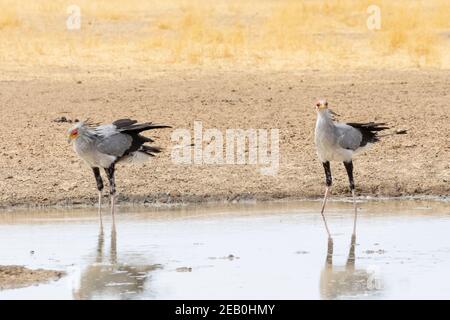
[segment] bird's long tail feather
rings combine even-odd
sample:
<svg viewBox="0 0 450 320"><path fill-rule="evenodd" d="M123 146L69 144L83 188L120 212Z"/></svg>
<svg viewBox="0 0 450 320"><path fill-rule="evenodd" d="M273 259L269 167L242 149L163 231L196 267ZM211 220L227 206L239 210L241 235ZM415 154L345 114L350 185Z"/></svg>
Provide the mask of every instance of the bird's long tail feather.
<svg viewBox="0 0 450 320"><path fill-rule="evenodd" d="M150 146L146 145L142 145L138 152L141 152L146 154L150 156L155 156L156 153L160 153L162 150L161 148L157 147Z"/></svg>
<svg viewBox="0 0 450 320"><path fill-rule="evenodd" d="M137 133L142 132L147 130L158 129L167 128L171 128L171 126L159 124L145 123L141 123L143 124L134 124L120 129L121 132L126 133Z"/></svg>
<svg viewBox="0 0 450 320"><path fill-rule="evenodd" d="M397 130L394 132L389 133L377 136L380 138L390 136L396 135L407 134L408 129L399 129L401 130Z"/></svg>

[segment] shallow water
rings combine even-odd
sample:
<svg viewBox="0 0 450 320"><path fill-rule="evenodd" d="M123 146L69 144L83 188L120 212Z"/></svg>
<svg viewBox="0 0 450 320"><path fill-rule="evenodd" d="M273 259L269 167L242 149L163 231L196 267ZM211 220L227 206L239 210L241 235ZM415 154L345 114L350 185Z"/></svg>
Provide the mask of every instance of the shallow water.
<svg viewBox="0 0 450 320"><path fill-rule="evenodd" d="M352 207L349 202L331 202L327 210L328 221L334 240L333 247L329 245L320 215L320 202L267 203L255 205L204 206L170 210L120 207L114 230L109 219L104 219L103 234L100 230L95 210L65 210L0 212L0 265L12 264L67 271L67 275L59 280L30 287L0 291L0 299L257 299L311 299L450 298L450 234L450 203L435 201L361 201L356 244L351 251Z"/></svg>

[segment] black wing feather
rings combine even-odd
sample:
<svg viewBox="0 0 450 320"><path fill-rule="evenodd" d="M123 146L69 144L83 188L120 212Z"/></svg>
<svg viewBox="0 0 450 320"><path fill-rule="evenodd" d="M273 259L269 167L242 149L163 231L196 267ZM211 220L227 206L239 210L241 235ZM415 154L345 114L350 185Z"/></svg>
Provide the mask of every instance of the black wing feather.
<svg viewBox="0 0 450 320"><path fill-rule="evenodd" d="M147 145L143 145L148 142L151 143L155 141L148 137L139 134L144 131L154 129L171 128L171 126L164 125L158 124L154 124L150 122L138 124L136 120L128 119L120 119L113 122L113 126L114 124L120 133L129 135L132 139L132 143L129 149L124 153L123 157L137 151L145 153L151 156L155 156L155 154L161 152L160 148Z"/></svg>
<svg viewBox="0 0 450 320"><path fill-rule="evenodd" d="M160 153L162 149L158 147L154 147L146 145L142 145L140 149L138 151L145 153L153 157L154 155L155 157L155 153Z"/></svg>
<svg viewBox="0 0 450 320"><path fill-rule="evenodd" d="M123 128L128 127L138 122L136 120L126 119L120 119L113 122L113 126L114 124L119 130Z"/></svg>
<svg viewBox="0 0 450 320"><path fill-rule="evenodd" d="M171 127L166 125L152 124L150 121L149 123L135 124L130 125L125 127L120 128L119 130L124 133L129 133L133 132L137 133L142 132L147 130L156 129L167 128L171 128Z"/></svg>
<svg viewBox="0 0 450 320"><path fill-rule="evenodd" d="M379 141L379 137L377 135L378 132L384 130L389 129L389 127L387 127L385 123L380 123L371 122L367 123L347 123L347 124L360 131L362 135L362 139L360 145L361 148L369 143L374 143L378 141Z"/></svg>

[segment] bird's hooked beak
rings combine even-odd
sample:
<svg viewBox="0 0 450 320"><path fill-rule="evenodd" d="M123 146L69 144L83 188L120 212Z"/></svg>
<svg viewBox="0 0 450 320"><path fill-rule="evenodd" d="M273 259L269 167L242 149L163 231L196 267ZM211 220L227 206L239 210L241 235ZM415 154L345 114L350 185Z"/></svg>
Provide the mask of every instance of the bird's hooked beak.
<svg viewBox="0 0 450 320"><path fill-rule="evenodd" d="M327 100L321 99L322 100L318 100L316 104L316 110L319 112L323 110L328 110L328 112L332 115L336 116L340 116L340 115L336 113L332 110L328 108L328 104Z"/></svg>
<svg viewBox="0 0 450 320"><path fill-rule="evenodd" d="M325 100L320 100L318 101L317 101L316 105L316 109L317 111L324 110L328 109L328 102Z"/></svg>
<svg viewBox="0 0 450 320"><path fill-rule="evenodd" d="M78 129L74 129L70 131L69 130L68 137L68 143L70 143L75 139L78 137Z"/></svg>

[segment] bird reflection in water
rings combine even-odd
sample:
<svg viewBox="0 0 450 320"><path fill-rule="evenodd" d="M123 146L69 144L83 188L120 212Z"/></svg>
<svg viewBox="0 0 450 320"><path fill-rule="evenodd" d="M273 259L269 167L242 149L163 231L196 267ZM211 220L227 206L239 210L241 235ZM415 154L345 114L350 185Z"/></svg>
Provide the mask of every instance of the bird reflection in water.
<svg viewBox="0 0 450 320"><path fill-rule="evenodd" d="M98 238L95 262L90 265L82 272L77 288L73 292L74 299L96 299L100 298L115 299L131 299L135 298L142 293L145 284L150 277L149 273L161 267L159 264L149 265L133 265L118 262L117 245L117 234L114 222L111 231L111 240L109 256L104 253L104 236L103 227L101 226Z"/></svg>
<svg viewBox="0 0 450 320"><path fill-rule="evenodd" d="M332 239L328 239L328 245L325 265L321 273L320 282L320 289L321 299L358 298L356 297L367 298L381 294L382 287L380 281L370 269L364 268L356 269L355 262L355 250L356 236L352 235L349 253L345 266L333 266L333 243Z"/></svg>

